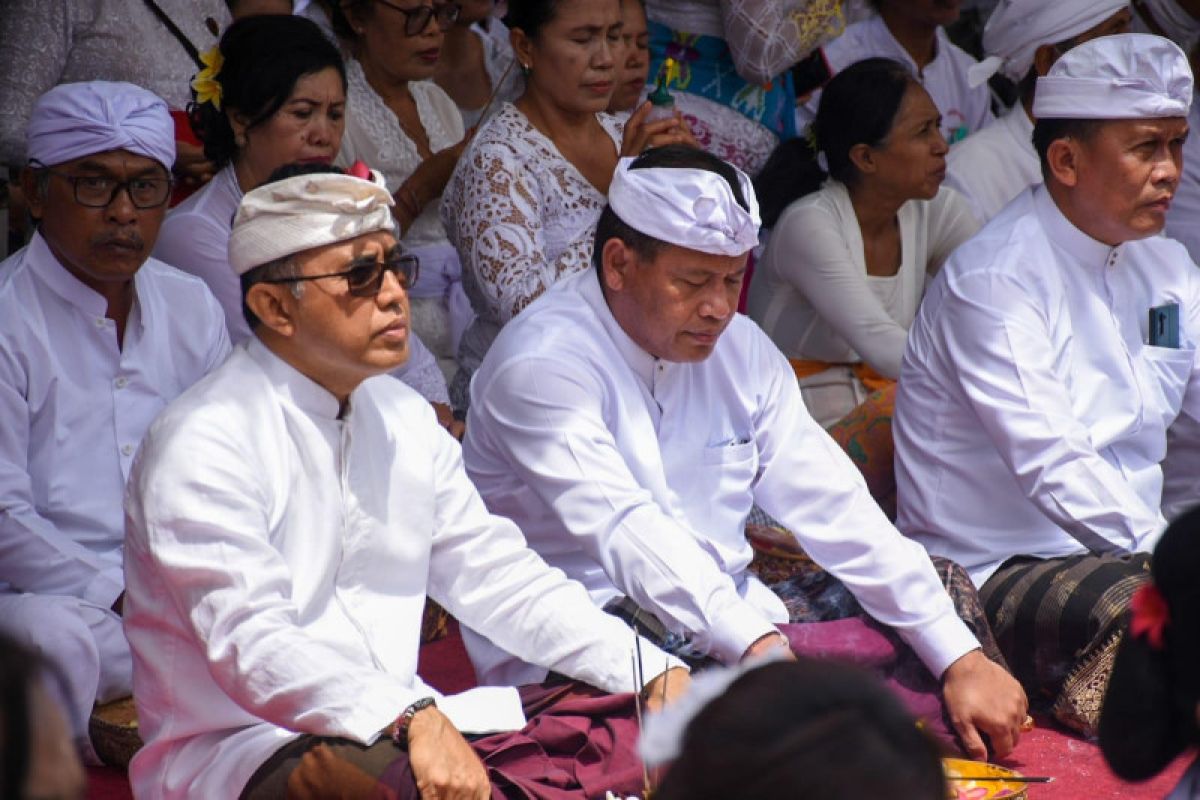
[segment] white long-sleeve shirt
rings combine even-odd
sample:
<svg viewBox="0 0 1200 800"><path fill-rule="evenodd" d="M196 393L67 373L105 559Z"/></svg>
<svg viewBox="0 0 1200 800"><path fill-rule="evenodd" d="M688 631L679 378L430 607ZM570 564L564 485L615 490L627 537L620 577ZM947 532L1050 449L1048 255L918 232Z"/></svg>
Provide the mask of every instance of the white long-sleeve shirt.
<svg viewBox="0 0 1200 800"><path fill-rule="evenodd" d="M506 326L474 379L464 452L468 471L492 510L516 521L531 544L546 560L586 586L597 606L626 594L676 632L688 634L697 648L727 662L735 661L752 642L789 617L781 600L747 571L753 553L744 535L745 520L754 502L796 533L809 555L843 581L876 619L897 629L936 675L977 643L956 614L923 549L898 534L871 498L858 470L804 409L794 375L785 358L750 320L739 315L732 321L709 358L696 364L656 361L629 338L611 314L593 269L562 281ZM511 657L468 635L468 646L482 680L527 674Z"/></svg>
<svg viewBox="0 0 1200 800"><path fill-rule="evenodd" d="M121 498L135 451L154 417L170 401L224 359L230 348L219 306L201 282L150 258L134 277L135 298L121 348L104 298L74 277L57 260L39 233L27 246L0 264L0 590L78 597L101 607L109 607L122 591L121 559L124 524Z"/></svg>
<svg viewBox="0 0 1200 800"><path fill-rule="evenodd" d="M633 690L630 660L633 637L626 625L592 607L586 593L528 550L515 524L489 515L462 467L459 445L437 425L432 410L414 391L387 377L371 378L351 393L348 410L340 419L337 399L252 339L236 348L226 363L165 410L146 436L127 491L126 629L134 656L134 689L145 746L130 765L135 794L140 798L235 797L257 768L277 749L302 732L369 743L414 700L431 695L461 731L478 732L515 727L503 705L520 710L514 689L443 698L416 675L421 614L427 593L461 620L529 659L609 691ZM661 667L667 656L650 646L645 663Z"/></svg>
<svg viewBox="0 0 1200 800"><path fill-rule="evenodd" d="M1179 243L1159 236L1110 247L1087 236L1064 216L1043 186L1023 194L951 257L928 291L908 338L894 416L900 529L934 552L959 562L979 584L1011 556L1058 557L1089 552L1126 553L1151 550L1165 525L1160 509L1167 428L1182 414L1200 420L1200 370L1196 362L1196 342L1200 332L1200 275ZM1148 346L1149 309L1171 303L1179 305L1180 348Z"/></svg>
<svg viewBox="0 0 1200 800"><path fill-rule="evenodd" d="M241 280L229 264L228 249L233 220L243 195L232 165L228 165L217 173L209 183L167 214L154 249L155 257L203 280L218 300L224 312L225 323L232 343L238 344L252 335L243 314ZM434 356L417 334L410 335L410 356L407 362L392 373L431 402L447 404L449 400L448 387Z"/></svg>
<svg viewBox="0 0 1200 800"><path fill-rule="evenodd" d="M779 217L751 283L748 312L789 358L841 363L864 361L886 378L898 378L908 328L920 304L927 281L957 246L974 234L978 227L965 201L954 191L944 188L931 200L909 200L896 213L901 242L901 263L893 276L868 276L861 230L847 187L832 179L819 191L793 202Z"/></svg>
<svg viewBox="0 0 1200 800"><path fill-rule="evenodd" d="M1018 101L1007 113L980 131L955 144L947 154L947 174L945 185L956 190L966 198L980 224L986 223L1013 199L1030 186L1040 185L1043 181L1040 161L1032 141L1034 123Z"/></svg>
<svg viewBox="0 0 1200 800"><path fill-rule="evenodd" d="M827 66L834 75L858 61L874 57L890 58L907 65L929 94L942 116L942 134L952 144L982 129L993 120L990 92L986 84L972 88L967 81L967 71L977 61L953 43L943 29L938 28L935 58L920 70L911 56L892 34L881 16L874 16L848 26L844 33L821 48ZM818 90L806 103L797 109L798 119L803 127L815 119L821 94Z"/></svg>

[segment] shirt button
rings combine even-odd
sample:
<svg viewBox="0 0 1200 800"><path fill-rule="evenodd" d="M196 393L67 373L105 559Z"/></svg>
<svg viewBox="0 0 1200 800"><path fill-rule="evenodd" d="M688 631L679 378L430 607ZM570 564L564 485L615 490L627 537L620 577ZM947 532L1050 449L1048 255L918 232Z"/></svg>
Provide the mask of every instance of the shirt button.
<svg viewBox="0 0 1200 800"><path fill-rule="evenodd" d="M115 379L114 384L117 389L121 389L125 388L128 382L127 378L122 376Z"/></svg>
<svg viewBox="0 0 1200 800"><path fill-rule="evenodd" d="M95 325L98 327L104 327L105 323L105 319L103 318L97 318L95 321Z"/></svg>
<svg viewBox="0 0 1200 800"><path fill-rule="evenodd" d="M127 444L121 447L121 453L127 457L132 455L134 450L132 445Z"/></svg>

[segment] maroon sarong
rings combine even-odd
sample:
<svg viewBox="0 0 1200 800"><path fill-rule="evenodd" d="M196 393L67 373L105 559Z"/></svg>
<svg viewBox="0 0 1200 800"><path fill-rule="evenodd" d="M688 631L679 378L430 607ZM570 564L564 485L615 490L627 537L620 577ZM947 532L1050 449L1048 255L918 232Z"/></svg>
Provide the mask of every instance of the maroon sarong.
<svg viewBox="0 0 1200 800"><path fill-rule="evenodd" d="M495 734L474 740L471 744L488 771L494 800L581 800L603 796L607 790L627 794L641 792L643 784L641 763L636 754L638 729L633 695L609 695L575 681L560 684L522 687L520 693L528 724L519 732ZM304 735L282 748L258 770L241 795L248 800L343 798L379 800L420 800L407 754L385 740L368 747L343 739Z"/></svg>

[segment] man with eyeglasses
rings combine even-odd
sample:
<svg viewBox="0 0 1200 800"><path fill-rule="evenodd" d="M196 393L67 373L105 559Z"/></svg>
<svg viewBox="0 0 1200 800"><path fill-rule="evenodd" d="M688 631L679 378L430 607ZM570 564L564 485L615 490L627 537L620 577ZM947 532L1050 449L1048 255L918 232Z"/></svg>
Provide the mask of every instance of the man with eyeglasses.
<svg viewBox="0 0 1200 800"><path fill-rule="evenodd" d="M241 276L245 302L256 318L253 337L236 347L228 361L170 406L150 429L130 479L126 552L126 626L134 655L135 695L145 745L130 765L135 794L142 797L309 797L486 798L521 786L523 797L587 797L639 789L643 777L633 753L636 725L633 698L591 690L628 692L638 687L630 666L635 637L623 623L593 607L584 589L534 555L513 523L488 513L462 467L459 447L418 394L387 375L409 355L408 290L417 278L417 263L400 252L393 232L392 199L381 177L311 172L278 179L246 194L235 219L229 262ZM490 687L447 697L416 675L420 621L426 595L504 647L569 679L518 689ZM660 703L686 688L688 677L677 661L642 641L647 696Z"/></svg>
<svg viewBox="0 0 1200 800"><path fill-rule="evenodd" d="M22 183L38 228L29 245L0 265L0 539L0 623L56 663L67 678L72 727L84 756L95 759L86 732L93 704L130 694L131 660L121 623L123 514L121 504L125 481L143 433L165 404L223 360L230 349L220 308L203 283L149 257L172 189L168 170L174 159L174 127L164 101L132 84L94 82L57 85L36 103L28 130L29 164Z"/></svg>

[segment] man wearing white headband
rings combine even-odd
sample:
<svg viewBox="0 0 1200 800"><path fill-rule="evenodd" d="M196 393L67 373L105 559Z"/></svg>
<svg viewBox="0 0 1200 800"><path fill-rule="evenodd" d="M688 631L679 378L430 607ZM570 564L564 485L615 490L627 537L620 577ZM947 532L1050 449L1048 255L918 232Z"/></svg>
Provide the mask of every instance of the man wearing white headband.
<svg viewBox="0 0 1200 800"><path fill-rule="evenodd" d="M401 252L393 233L392 198L381 178L314 172L280 179L245 194L235 219L228 260L240 276L255 335L237 346L226 363L167 408L148 434L129 481L126 624L133 652L140 728L146 743L130 765L135 795L158 798L280 798L303 786L312 797L488 798L490 783L550 787L579 800L607 787L627 793L642 781L633 750L636 724L632 697L607 697L564 680L555 687L484 689L447 697L416 675L421 612L429 595L459 619L546 668L608 691L634 690L629 629L592 606L584 590L536 557L512 522L489 515L462 467L459 448L418 393L388 375L409 356L408 288L418 277L418 263ZM689 682L679 663L647 643L642 644L651 694L672 696ZM582 735L603 727L608 738L589 742L589 764L572 764L580 741L563 745L559 723ZM526 726L522 703L560 720ZM469 744L462 734L507 732Z"/></svg>
<svg viewBox="0 0 1200 800"><path fill-rule="evenodd" d="M1046 184L1023 193L951 257L927 293L907 341L894 421L900 530L971 571L1009 663L1034 700L1076 729L1093 732L1106 675L1133 589L1145 579L1147 558L1165 525L1161 509L1168 426L1200 420L1200 368L1196 360L1200 329L1200 274L1180 245L1159 235L1179 180L1194 79L1178 46L1158 36L1127 34L1096 39L1069 51L1037 82L1035 140ZM1200 435L1171 445L1197 454ZM1191 473L1192 503L1200 499L1195 472Z"/></svg>
<svg viewBox="0 0 1200 800"><path fill-rule="evenodd" d="M1042 183L1040 161L1033 147L1033 108L1037 77L1046 74L1058 58L1075 46L1102 36L1127 33L1132 19L1127 0L1002 0L989 18L982 37L987 58L968 72L971 85L982 85L997 71L1018 85L1019 99L1004 116L977 134L955 145L947 156L947 185L966 196L980 224L986 223L1025 188Z"/></svg>
<svg viewBox="0 0 1200 800"><path fill-rule="evenodd" d="M229 348L220 307L202 283L150 257L171 190L170 167L174 159L174 127L165 104L155 95L131 84L96 82L59 85L41 97L34 106L27 137L28 164L21 181L38 229L27 246L0 265L0 543L0 623L46 655L66 676L74 733L86 758L95 759L86 735L93 704L129 695L131 687L130 656L122 629L122 494L133 456L148 425L167 402L223 360Z"/></svg>
<svg viewBox="0 0 1200 800"><path fill-rule="evenodd" d="M597 230L595 268L560 283L506 326L474 378L464 451L468 472L493 511L516 520L537 552L588 588L594 604L637 622L648 622L689 651L727 664L789 644L777 626L793 621L783 600L747 570L753 556L743 526L755 502L795 533L808 553L846 586L869 615L898 632L935 677L943 677L947 703L972 754L986 755L978 733L987 733L1000 754L1012 748L1025 712L1024 696L1013 679L981 653L977 639L961 620L923 549L899 535L872 499L859 472L805 410L793 372L784 356L748 318L734 313L749 252L757 243L758 211L750 180L733 167L702 151L666 146L619 165ZM541 674L481 637L467 635L468 648L483 681L533 681Z"/></svg>

